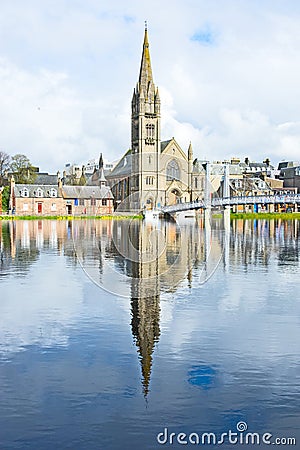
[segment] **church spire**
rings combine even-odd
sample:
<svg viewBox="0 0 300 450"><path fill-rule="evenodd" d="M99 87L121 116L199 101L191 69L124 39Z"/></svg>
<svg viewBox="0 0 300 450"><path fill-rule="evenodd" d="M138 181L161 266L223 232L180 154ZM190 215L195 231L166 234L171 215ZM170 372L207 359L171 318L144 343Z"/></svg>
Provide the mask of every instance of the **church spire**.
<svg viewBox="0 0 300 450"><path fill-rule="evenodd" d="M147 99L150 93L150 88L153 92L154 88L152 72L150 55L149 46L148 35L147 24L145 24L145 32L144 37L142 57L141 62L139 78L139 92L144 91L144 95Z"/></svg>

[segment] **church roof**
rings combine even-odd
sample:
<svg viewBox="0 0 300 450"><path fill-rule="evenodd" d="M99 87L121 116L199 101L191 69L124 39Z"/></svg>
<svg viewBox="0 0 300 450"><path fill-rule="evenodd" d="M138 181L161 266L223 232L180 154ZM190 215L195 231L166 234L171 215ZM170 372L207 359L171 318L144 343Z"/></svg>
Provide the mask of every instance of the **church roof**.
<svg viewBox="0 0 300 450"><path fill-rule="evenodd" d="M171 141L173 139L168 139L170 140L162 141L161 144L161 152L165 151L164 150L168 145Z"/></svg>
<svg viewBox="0 0 300 450"><path fill-rule="evenodd" d="M117 177L126 177L131 175L132 163L132 157L131 150L128 150L123 156L113 170L108 174L107 173L107 178L109 179Z"/></svg>

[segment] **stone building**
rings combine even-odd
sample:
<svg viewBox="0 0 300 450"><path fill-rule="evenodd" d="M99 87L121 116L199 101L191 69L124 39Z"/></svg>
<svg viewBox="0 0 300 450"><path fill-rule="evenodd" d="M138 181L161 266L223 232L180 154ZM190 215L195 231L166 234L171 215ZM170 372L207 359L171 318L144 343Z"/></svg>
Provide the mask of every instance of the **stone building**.
<svg viewBox="0 0 300 450"><path fill-rule="evenodd" d="M101 182L95 186L71 186L63 185L62 180L58 179L57 185L16 184L12 176L11 180L10 207L11 213L18 215L39 215L43 216L56 215L100 215L111 214L113 211L113 198L111 190L106 184L106 181L103 175Z"/></svg>
<svg viewBox="0 0 300 450"><path fill-rule="evenodd" d="M298 193L299 191L300 193L300 165L297 165L299 166L282 168L281 171L281 178L283 181L283 187L286 188L296 188Z"/></svg>
<svg viewBox="0 0 300 450"><path fill-rule="evenodd" d="M112 190L118 209L139 211L192 200L203 196L204 180L204 172L202 167L194 163L192 144L185 153L173 136L170 140L161 141L161 103L158 89L155 85L153 79L149 48L148 33L146 27L144 38L140 70L138 81L134 90L131 105L131 147L124 155L112 171L106 175Z"/></svg>

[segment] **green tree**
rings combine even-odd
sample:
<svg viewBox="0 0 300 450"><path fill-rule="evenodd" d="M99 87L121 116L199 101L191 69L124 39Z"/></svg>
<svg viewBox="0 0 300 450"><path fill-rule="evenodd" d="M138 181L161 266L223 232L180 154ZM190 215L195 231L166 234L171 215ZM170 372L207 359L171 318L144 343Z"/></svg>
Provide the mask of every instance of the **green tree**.
<svg viewBox="0 0 300 450"><path fill-rule="evenodd" d="M23 184L34 184L37 174L37 170L31 163L27 156L20 154L16 154L11 160L10 169L14 176L16 183Z"/></svg>
<svg viewBox="0 0 300 450"><path fill-rule="evenodd" d="M11 186L5 186L2 192L2 211L6 212L7 210L8 212L9 206L10 188L10 187Z"/></svg>

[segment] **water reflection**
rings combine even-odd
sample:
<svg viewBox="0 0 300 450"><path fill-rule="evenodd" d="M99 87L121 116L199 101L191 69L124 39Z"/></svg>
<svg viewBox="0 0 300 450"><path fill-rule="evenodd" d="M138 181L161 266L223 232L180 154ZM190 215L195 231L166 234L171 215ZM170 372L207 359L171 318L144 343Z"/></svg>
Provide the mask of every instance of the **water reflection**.
<svg viewBox="0 0 300 450"><path fill-rule="evenodd" d="M294 290L299 288L299 221L235 221L229 226L218 219L205 228L203 221L185 226L162 222L159 227L137 221L44 221L0 222L1 275L0 356L3 418L11 410L10 423L14 423L18 410L33 402L30 434L34 435L37 423L62 439L74 448L84 448L85 440L98 448L122 448L122 441L130 429L132 448L148 448L141 436L147 434L149 443L154 441L154 430L161 431L161 425L171 423L177 428L184 423L190 431L205 430L225 431L238 420L246 418L259 429L280 430L292 435L299 406L296 401L299 390L298 312L299 308ZM116 428L116 411L125 423L119 434L119 446L112 447L106 427ZM42 400L29 390L33 378L40 387ZM48 448L20 441L18 448ZM69 428L59 434L56 416ZM70 427L70 419L78 412L78 426ZM100 434L107 437L107 442L101 446L97 440ZM82 424L82 416L87 417L86 426ZM13 441L6 440L7 449ZM52 415L47 413L52 404Z"/></svg>

